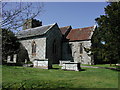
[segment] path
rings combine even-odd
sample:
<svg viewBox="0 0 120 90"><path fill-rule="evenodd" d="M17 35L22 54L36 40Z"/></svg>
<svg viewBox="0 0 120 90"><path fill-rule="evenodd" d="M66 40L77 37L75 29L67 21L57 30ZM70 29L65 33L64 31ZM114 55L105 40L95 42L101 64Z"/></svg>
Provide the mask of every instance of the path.
<svg viewBox="0 0 120 90"><path fill-rule="evenodd" d="M94 68L98 68L109 69L116 70L120 70L119 68L113 67L102 67L96 66L98 67L94 66L82 66L81 64L81 67Z"/></svg>

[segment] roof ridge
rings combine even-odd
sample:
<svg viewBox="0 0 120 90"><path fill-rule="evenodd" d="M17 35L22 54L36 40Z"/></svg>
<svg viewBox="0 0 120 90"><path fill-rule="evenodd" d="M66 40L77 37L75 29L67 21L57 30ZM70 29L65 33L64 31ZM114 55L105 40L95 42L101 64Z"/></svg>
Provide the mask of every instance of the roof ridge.
<svg viewBox="0 0 120 90"><path fill-rule="evenodd" d="M70 29L73 30L78 30L76 29L81 30L82 30L86 28L94 28L96 26L90 26L88 27L78 28Z"/></svg>
<svg viewBox="0 0 120 90"><path fill-rule="evenodd" d="M65 27L59 27L61 28L70 27L72 26L63 26Z"/></svg>
<svg viewBox="0 0 120 90"><path fill-rule="evenodd" d="M56 23L52 24L51 26L49 25L50 26L44 33L44 34L48 32L55 24L58 24Z"/></svg>
<svg viewBox="0 0 120 90"><path fill-rule="evenodd" d="M41 28L47 26L52 26L56 24L57 23L52 23L54 24L51 24L40 26L34 28L24 29L26 30L22 30L19 32L23 31L27 32L27 31L36 29Z"/></svg>

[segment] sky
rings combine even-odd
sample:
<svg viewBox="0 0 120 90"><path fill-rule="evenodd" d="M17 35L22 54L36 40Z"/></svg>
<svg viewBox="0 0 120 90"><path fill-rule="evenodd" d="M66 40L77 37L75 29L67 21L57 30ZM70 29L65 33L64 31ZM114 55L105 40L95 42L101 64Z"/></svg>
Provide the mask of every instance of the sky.
<svg viewBox="0 0 120 90"><path fill-rule="evenodd" d="M105 7L109 4L106 2L43 2L44 8L43 6L42 11L40 15L36 17L36 19L42 21L43 25L47 25L57 23L59 27L70 26L71 24L72 28L80 28L92 26L98 24L95 22L95 18L99 17L100 15L104 15L104 7ZM6 9L15 8L17 8L16 3L10 3L10 5L6 6ZM35 6L36 5L40 3L41 2L33 2ZM35 9L32 10L35 11Z"/></svg>
<svg viewBox="0 0 120 90"><path fill-rule="evenodd" d="M100 16L100 15L104 15L104 7L105 7L109 4L106 2L45 2L44 4L43 11L40 16L36 17L36 19L38 19L42 21L43 25L46 25L56 23L60 26L59 27L67 26L71 25L73 29L74 28L80 28L92 26L96 24L95 19L96 18Z"/></svg>

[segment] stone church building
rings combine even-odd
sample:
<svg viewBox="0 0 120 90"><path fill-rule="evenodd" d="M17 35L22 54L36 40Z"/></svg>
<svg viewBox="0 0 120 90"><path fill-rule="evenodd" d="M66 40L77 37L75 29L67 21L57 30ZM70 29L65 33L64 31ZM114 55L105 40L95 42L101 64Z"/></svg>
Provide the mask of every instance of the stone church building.
<svg viewBox="0 0 120 90"><path fill-rule="evenodd" d="M28 19L30 20L26 20L23 26L23 30L18 32L16 35L19 40L19 41L21 44L21 50L18 54L17 58L23 61L32 61L36 67L37 66L42 65L43 68L52 68L52 64L61 64L65 62L75 62L83 64L93 64L94 62L91 58L90 53L85 50L86 48L90 48L91 46L91 39L93 32L94 31L96 27L95 26L83 28L74 29L73 30L71 26L59 27L57 24L57 23L49 25L43 25L42 27L42 22L38 21L34 19Z"/></svg>
<svg viewBox="0 0 120 90"><path fill-rule="evenodd" d="M89 54L91 53L86 51L91 48L91 40L93 33L94 29L95 31L96 26L88 27L83 28L71 29L69 25L69 28L67 27L62 27L61 30L64 35L64 32L65 30L68 30L69 33L67 33L67 31L66 32L67 34L65 37L67 40L63 42L63 46L62 44L63 48L62 53L63 60L71 60L75 62L78 62L84 64L94 64L94 60L92 58ZM62 29L64 28L64 30Z"/></svg>

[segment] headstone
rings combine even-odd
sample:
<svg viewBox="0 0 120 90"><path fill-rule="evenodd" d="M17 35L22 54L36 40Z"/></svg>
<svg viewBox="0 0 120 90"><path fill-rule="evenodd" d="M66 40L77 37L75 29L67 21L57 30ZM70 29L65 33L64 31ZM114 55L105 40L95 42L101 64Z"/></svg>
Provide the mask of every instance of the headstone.
<svg viewBox="0 0 120 90"><path fill-rule="evenodd" d="M25 59L25 63L27 63L27 59Z"/></svg>
<svg viewBox="0 0 120 90"><path fill-rule="evenodd" d="M7 62L10 62L11 58L11 56L7 56Z"/></svg>
<svg viewBox="0 0 120 90"><path fill-rule="evenodd" d="M17 54L14 54L13 58L13 62L16 63L17 58Z"/></svg>

